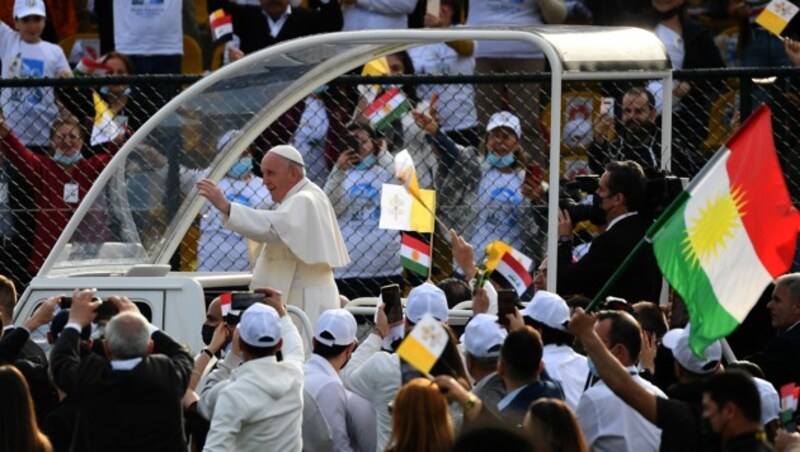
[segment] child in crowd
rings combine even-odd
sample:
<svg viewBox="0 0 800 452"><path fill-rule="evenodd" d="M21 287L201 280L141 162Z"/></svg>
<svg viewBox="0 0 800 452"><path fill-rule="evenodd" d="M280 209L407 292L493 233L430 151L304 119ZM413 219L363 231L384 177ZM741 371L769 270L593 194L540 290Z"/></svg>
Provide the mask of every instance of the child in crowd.
<svg viewBox="0 0 800 452"><path fill-rule="evenodd" d="M42 41L41 36L44 29L46 16L44 0L16 0L13 11L16 31L0 21L0 61L2 61L2 78L42 78L60 76L71 76L70 68L63 50L57 45ZM52 87L4 88L0 96L0 102L6 122L25 145L34 151L48 146L50 129L59 112Z"/></svg>

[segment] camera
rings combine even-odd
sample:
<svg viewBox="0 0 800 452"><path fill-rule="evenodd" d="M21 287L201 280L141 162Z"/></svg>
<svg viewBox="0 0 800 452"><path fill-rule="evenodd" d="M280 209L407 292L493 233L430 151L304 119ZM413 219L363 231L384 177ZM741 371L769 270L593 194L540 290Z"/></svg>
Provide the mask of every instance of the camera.
<svg viewBox="0 0 800 452"><path fill-rule="evenodd" d="M93 297L92 301L103 303L95 310L95 317L94 322L109 320L119 312L116 306L108 300L104 300L98 297ZM59 305L60 309L71 309L73 301L71 297L62 296Z"/></svg>

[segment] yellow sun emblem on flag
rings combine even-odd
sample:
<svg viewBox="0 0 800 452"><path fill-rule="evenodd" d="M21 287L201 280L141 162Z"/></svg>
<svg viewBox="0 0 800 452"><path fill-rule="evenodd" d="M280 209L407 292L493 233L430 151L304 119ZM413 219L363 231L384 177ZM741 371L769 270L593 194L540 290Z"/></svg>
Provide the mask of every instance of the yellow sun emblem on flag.
<svg viewBox="0 0 800 452"><path fill-rule="evenodd" d="M747 204L744 200L744 193L740 188L735 188L730 192L721 192L713 196L709 196L705 201L705 206L701 206L697 215L687 221L687 238L683 240L682 251L686 258L695 266L719 256L720 251L726 248L728 240L733 238L735 230L741 226L740 218L744 216L743 208Z"/></svg>

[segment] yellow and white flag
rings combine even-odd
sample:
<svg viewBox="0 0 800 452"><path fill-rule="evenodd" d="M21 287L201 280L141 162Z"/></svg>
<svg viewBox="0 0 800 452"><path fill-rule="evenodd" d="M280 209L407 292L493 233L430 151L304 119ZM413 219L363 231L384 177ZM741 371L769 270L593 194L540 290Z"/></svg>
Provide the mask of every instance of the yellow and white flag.
<svg viewBox="0 0 800 452"><path fill-rule="evenodd" d="M381 194L381 213L379 225L381 229L412 231L424 233L431 233L434 229L434 216L432 212L435 212L435 190L419 190L420 199L416 199L404 186L389 184L383 184ZM424 207L420 200L424 202Z"/></svg>
<svg viewBox="0 0 800 452"><path fill-rule="evenodd" d="M115 119L115 115L108 105L100 96L97 92L93 92L93 98L95 110L95 115L90 142L91 147L111 141L120 135L124 133L124 127L119 124Z"/></svg>
<svg viewBox="0 0 800 452"><path fill-rule="evenodd" d="M792 19L800 10L800 8L787 0L772 0L756 18L756 23L776 35L780 35Z"/></svg>
<svg viewBox="0 0 800 452"><path fill-rule="evenodd" d="M447 332L441 323L429 314L425 314L423 318L417 323L410 333L403 341L397 349L397 354L405 361L424 374L428 374L445 349L449 340Z"/></svg>

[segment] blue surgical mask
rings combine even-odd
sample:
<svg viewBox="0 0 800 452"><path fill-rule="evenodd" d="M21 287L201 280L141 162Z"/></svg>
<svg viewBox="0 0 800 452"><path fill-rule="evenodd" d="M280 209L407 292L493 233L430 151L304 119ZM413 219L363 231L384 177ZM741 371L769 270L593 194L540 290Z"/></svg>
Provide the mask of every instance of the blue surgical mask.
<svg viewBox="0 0 800 452"><path fill-rule="evenodd" d="M239 159L230 169L227 174L233 178L239 179L248 173L252 171L252 159L248 157Z"/></svg>
<svg viewBox="0 0 800 452"><path fill-rule="evenodd" d="M73 156L67 156L60 151L56 151L53 156L53 160L58 163L64 165L69 166L74 164L83 158L80 152L76 152Z"/></svg>
<svg viewBox="0 0 800 452"><path fill-rule="evenodd" d="M513 153L509 153L501 157L493 152L489 152L486 158L487 163L494 168L500 169L507 168L515 162L515 157Z"/></svg>
<svg viewBox="0 0 800 452"><path fill-rule="evenodd" d="M587 365L589 369L590 374L594 377L596 378L600 378L599 372L591 358L587 358Z"/></svg>
<svg viewBox="0 0 800 452"><path fill-rule="evenodd" d="M370 168L377 162L377 158L374 154L370 154L365 157L356 165L355 165L354 169L359 170L366 170Z"/></svg>
<svg viewBox="0 0 800 452"><path fill-rule="evenodd" d="M104 96L108 96L112 94L107 86L102 86L100 89L100 93ZM131 93L131 89L130 87L126 87L124 91L121 93L116 96L129 96Z"/></svg>

